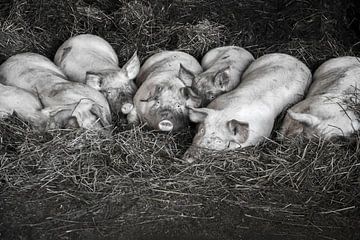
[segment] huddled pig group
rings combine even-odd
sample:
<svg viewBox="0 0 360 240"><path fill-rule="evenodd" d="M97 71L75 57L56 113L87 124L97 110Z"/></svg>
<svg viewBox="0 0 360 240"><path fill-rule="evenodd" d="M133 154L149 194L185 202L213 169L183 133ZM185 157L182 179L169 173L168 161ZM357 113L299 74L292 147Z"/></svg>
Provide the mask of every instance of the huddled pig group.
<svg viewBox="0 0 360 240"><path fill-rule="evenodd" d="M194 148L205 148L215 150L232 149L255 145L271 134L275 120L283 111L288 110L278 133L278 138L287 138L302 134L308 137L316 136L326 138L337 136L348 136L360 129L360 123L353 109L348 106L349 101L354 101L360 82L360 58L348 56L334 58L325 62L312 74L308 67L298 59L287 54L277 53L267 54L255 59L251 53L240 47L232 46L219 47L211 50L202 58L201 65L192 55L179 51L161 51L149 57L141 66L136 51L123 68L119 67L118 57L109 43L100 37L89 34L82 34L69 39L62 44L56 53L54 62L38 54L30 53L23 53L12 56L0 65L0 117L4 118L14 113L40 131L59 128L72 128L101 129L111 127L113 114L126 117L129 123L141 123L162 131L176 131L185 127L192 121L198 124L196 133L192 145L185 155L188 161L192 161L192 153Z"/></svg>

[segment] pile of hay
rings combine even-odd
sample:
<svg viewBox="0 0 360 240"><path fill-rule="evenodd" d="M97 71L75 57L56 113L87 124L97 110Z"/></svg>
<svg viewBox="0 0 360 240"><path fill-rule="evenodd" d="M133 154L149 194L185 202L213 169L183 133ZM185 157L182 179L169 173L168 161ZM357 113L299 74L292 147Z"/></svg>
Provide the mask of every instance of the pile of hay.
<svg viewBox="0 0 360 240"><path fill-rule="evenodd" d="M42 134L32 131L29 126L15 117L0 121L0 238L7 239L234 239L360 239L360 164L359 135L354 135L350 140L340 139L329 142L318 140L295 139L283 142L269 140L258 146L224 153L203 152L202 161L189 165L180 158L191 143L194 132L193 126L178 133L161 133L142 126L130 126L119 120L111 134L81 130L57 130ZM216 46L232 44L246 47L257 57L269 52L282 52L292 54L307 63L313 70L327 58L346 54L359 55L358 14L349 1L287 1L271 0L241 1L189 0L185 1L67 0L62 1L14 0L0 4L0 63L13 54L26 51L37 52L51 58L62 42L74 34L89 32L102 36L113 45L123 64L137 48L142 60L161 49L182 49L199 58L208 50ZM356 101L351 107L360 109Z"/></svg>

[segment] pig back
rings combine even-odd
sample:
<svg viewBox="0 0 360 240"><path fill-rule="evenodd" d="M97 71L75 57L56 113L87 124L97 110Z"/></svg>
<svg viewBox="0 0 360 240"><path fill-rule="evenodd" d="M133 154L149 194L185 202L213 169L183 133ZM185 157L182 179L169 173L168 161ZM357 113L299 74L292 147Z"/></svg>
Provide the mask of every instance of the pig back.
<svg viewBox="0 0 360 240"><path fill-rule="evenodd" d="M232 105L236 107L240 104L260 104L267 107L272 110L275 115L279 114L286 106L291 105L303 98L306 90L311 82L311 73L307 66L296 58L285 54L275 53L265 55L252 62L249 67L245 70L240 84L232 91L226 94L220 96L212 102L209 106L217 109L224 105Z"/></svg>
<svg viewBox="0 0 360 240"><path fill-rule="evenodd" d="M93 72L98 72L107 69L119 70L118 59L116 53L110 44L105 40L100 37L90 34L82 34L71 38L66 41L60 46L55 55L54 60L55 64L60 67L64 71L71 81L73 81L85 83L86 77L86 72L90 71Z"/></svg>
<svg viewBox="0 0 360 240"><path fill-rule="evenodd" d="M309 89L307 97L318 95L328 94L337 95L342 95L350 92L354 92L356 88L360 88L360 58L348 56L343 56L345 57L340 57L331 59L325 62L315 71L312 84Z"/></svg>
<svg viewBox="0 0 360 240"><path fill-rule="evenodd" d="M135 83L139 86L147 79L157 79L156 76L159 75L165 75L169 77L169 79L177 75L179 71L180 64L182 64L184 67L195 75L202 72L202 68L197 60L192 56L186 53L178 51L164 51L155 54L148 58L145 62L141 68Z"/></svg>
<svg viewBox="0 0 360 240"><path fill-rule="evenodd" d="M236 46L222 46L224 47L220 47L212 49L205 54L201 61L201 66L203 67L204 71L208 69L217 63L230 62L230 61L237 62L236 64L232 64L232 67L239 69L242 72L248 65L248 64L254 60L254 58L252 54L243 48Z"/></svg>
<svg viewBox="0 0 360 240"><path fill-rule="evenodd" d="M32 53L21 53L13 56L6 60L0 67L0 80L2 84L14 86L30 91L32 91L36 88L37 89L46 87L54 83L67 82L66 77L58 67L47 58L38 54Z"/></svg>

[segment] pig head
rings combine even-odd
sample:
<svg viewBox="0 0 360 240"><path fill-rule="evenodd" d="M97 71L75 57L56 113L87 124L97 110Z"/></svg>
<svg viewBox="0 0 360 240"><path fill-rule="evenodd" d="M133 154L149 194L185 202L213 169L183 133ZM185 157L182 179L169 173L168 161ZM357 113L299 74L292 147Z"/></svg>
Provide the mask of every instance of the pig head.
<svg viewBox="0 0 360 240"><path fill-rule="evenodd" d="M119 70L109 70L109 69L97 71L98 72L87 71L85 79L87 85L101 92L105 96L109 103L111 109L113 113L119 113L128 114L132 110L133 106L133 97L137 89L134 80L139 72L140 66L140 62L137 56L137 53L135 52L131 59Z"/></svg>
<svg viewBox="0 0 360 240"><path fill-rule="evenodd" d="M119 113L128 114L131 110L133 106L133 97L136 91L136 86L133 80L136 78L140 68L140 62L136 51L133 55L121 69L118 65L118 58L116 53L110 44L104 39L98 36L90 34L80 34L69 39L62 44L57 51L54 60L55 64L60 67L62 71L66 74L69 80L84 83L101 92L107 99L113 113Z"/></svg>
<svg viewBox="0 0 360 240"><path fill-rule="evenodd" d="M194 93L190 87L194 74L180 64L179 67L178 73L174 75L162 74L158 74L145 81L140 87L134 98L134 103L136 107L133 112L136 116L129 114L128 117L134 116L134 118L128 118L129 122L134 122L137 116L142 121L147 123L150 127L164 131L174 131L184 127L188 124L188 107L196 107L200 105L201 99Z"/></svg>
<svg viewBox="0 0 360 240"><path fill-rule="evenodd" d="M248 66L254 59L251 53L240 47L234 46L226 46L215 48L206 53L202 60L201 64L205 71L196 76L192 83L192 89L202 98L202 106L206 106L218 96L230 91L237 87L240 82L241 77L243 73Z"/></svg>

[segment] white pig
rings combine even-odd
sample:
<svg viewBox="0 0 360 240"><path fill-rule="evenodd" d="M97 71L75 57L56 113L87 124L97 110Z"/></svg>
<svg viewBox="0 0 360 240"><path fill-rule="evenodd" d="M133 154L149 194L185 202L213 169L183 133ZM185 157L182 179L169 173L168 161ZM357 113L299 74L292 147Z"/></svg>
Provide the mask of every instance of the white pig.
<svg viewBox="0 0 360 240"><path fill-rule="evenodd" d="M218 96L226 92L233 90L240 82L241 76L245 70L254 59L251 53L243 48L235 46L227 46L215 48L206 53L202 60L201 64L204 70L205 71L196 76L191 87L202 99L202 106L207 106L209 102L216 98Z"/></svg>
<svg viewBox="0 0 360 240"><path fill-rule="evenodd" d="M244 73L241 82L238 87L228 93L221 95L210 103L206 108L195 108L191 109L189 114L190 120L199 124L192 145L185 155L185 158L190 162L194 160L191 156L196 147L214 150L226 150L255 145L265 138L270 136L275 119L286 107L302 99L305 92L311 81L311 73L307 66L297 59L285 54L276 53L265 55L259 58L252 63Z"/></svg>
<svg viewBox="0 0 360 240"><path fill-rule="evenodd" d="M191 90L193 76L202 72L202 68L196 59L190 55L186 53L178 51L163 51L154 55L147 59L141 68L137 80L137 84L139 88L134 97L134 108L128 116L128 122L137 122L140 120L147 123L150 127L164 131L177 130L185 126L188 122L188 106L193 107L199 106L200 102L200 98Z"/></svg>
<svg viewBox="0 0 360 240"><path fill-rule="evenodd" d="M62 44L57 51L54 60L55 64L61 68L64 73L68 76L69 80L84 83L101 92L107 99L110 105L111 110L116 114L120 112L127 115L133 107L133 97L136 91L136 86L134 80L138 73L140 68L140 62L136 52L133 55L129 61L121 68L119 66L118 58L114 50L108 42L102 38L91 34L81 34L69 39Z"/></svg>
<svg viewBox="0 0 360 240"><path fill-rule="evenodd" d="M15 113L21 119L25 121L30 123L35 129L41 130L45 130L48 120L47 115L42 112L42 106L39 100L36 96L31 93L17 87L2 85L4 84L0 84L0 118L5 118Z"/></svg>
<svg viewBox="0 0 360 240"><path fill-rule="evenodd" d="M331 59L322 64L314 73L313 82L305 99L289 109L287 114L280 129L280 137L292 137L301 134L311 138L315 136L322 137L326 139L337 136L348 136L360 129L360 122L353 109L349 109L348 106L352 98L356 99L359 97L360 79L360 58L346 56Z"/></svg>
<svg viewBox="0 0 360 240"><path fill-rule="evenodd" d="M77 127L81 127L89 129L96 129L110 125L111 119L111 114L109 106L105 98L101 93L86 85L68 81L65 76L58 67L47 58L35 53L21 53L13 56L6 60L0 67L0 78L2 83L6 85L15 86L30 92L37 96L45 108L41 111L51 119L47 128Z"/></svg>

